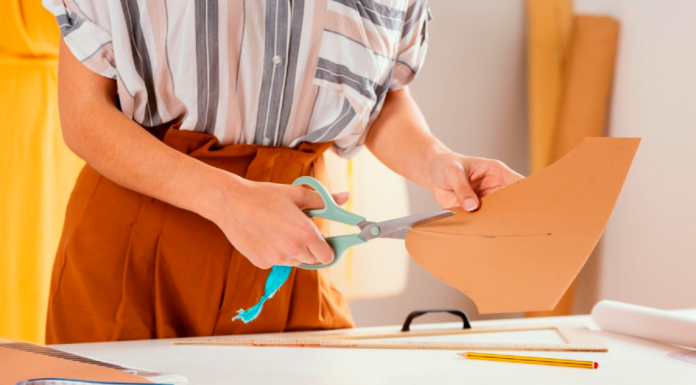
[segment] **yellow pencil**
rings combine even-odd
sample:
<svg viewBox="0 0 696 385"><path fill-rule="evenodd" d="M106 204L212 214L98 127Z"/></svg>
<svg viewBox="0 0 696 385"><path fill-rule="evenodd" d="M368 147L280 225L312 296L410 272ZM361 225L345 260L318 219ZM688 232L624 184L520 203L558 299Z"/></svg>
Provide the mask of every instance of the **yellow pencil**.
<svg viewBox="0 0 696 385"><path fill-rule="evenodd" d="M593 361L584 361L560 359L548 358L542 358L522 356L505 355L484 353L467 352L457 354L469 359L485 360L507 362L521 363L547 365L562 366L582 368L593 369L598 369L598 363Z"/></svg>

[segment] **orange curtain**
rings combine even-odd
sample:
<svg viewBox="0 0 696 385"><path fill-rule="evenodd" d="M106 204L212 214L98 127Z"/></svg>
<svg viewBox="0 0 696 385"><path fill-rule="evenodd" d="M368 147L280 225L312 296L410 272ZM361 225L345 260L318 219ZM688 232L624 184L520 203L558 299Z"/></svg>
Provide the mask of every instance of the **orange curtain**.
<svg viewBox="0 0 696 385"><path fill-rule="evenodd" d="M532 170L536 171L554 162L571 150L586 136L605 136L611 89L618 43L619 23L610 17L585 15L572 16L572 2L564 0L528 0L529 100L530 156ZM573 282L555 309L550 312L531 312L527 316L571 315L575 298L575 284Z"/></svg>
<svg viewBox="0 0 696 385"><path fill-rule="evenodd" d="M70 192L82 163L65 145L61 135L57 106L57 63L59 32L55 19L41 7L41 1L5 0L0 15L0 106L0 240L0 337L43 343L50 274L62 226L64 212Z"/></svg>

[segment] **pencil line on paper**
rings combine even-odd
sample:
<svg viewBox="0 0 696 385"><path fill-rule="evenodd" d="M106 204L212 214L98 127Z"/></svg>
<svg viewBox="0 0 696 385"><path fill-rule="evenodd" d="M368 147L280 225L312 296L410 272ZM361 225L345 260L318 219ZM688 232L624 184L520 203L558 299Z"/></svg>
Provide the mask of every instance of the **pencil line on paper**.
<svg viewBox="0 0 696 385"><path fill-rule="evenodd" d="M495 239L493 238L500 238L523 237L540 237L551 236L553 233L535 234L527 234L505 235L498 235L476 234L465 234L451 233L438 231L434 231L418 229L412 229L414 230L422 232L443 234L457 236L478 237Z"/></svg>

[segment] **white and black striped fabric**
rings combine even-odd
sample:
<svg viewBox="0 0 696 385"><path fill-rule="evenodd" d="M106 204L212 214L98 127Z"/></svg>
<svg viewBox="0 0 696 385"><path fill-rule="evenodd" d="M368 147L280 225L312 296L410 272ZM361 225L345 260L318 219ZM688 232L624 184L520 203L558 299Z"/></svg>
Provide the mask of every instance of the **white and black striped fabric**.
<svg viewBox="0 0 696 385"><path fill-rule="evenodd" d="M427 49L427 24L432 19L426 0L63 0L43 0L44 6L55 15L66 43L74 55L94 72L117 81L120 105L124 113L144 127L181 120L181 129L206 132L217 136L223 145L240 143L295 147L302 142L335 142L335 150L342 156L348 157L356 153L363 144L370 125L380 113L387 91L400 89L410 83L421 69Z"/></svg>

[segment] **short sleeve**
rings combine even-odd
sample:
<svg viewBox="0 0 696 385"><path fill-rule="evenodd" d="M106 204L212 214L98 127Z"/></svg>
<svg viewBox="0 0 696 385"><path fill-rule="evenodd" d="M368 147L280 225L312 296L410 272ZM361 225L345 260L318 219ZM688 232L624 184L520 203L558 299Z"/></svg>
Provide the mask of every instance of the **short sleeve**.
<svg viewBox="0 0 696 385"><path fill-rule="evenodd" d="M428 5L428 0L409 0L409 5L405 17L399 48L394 66L394 72L389 89L393 91L403 88L415 79L421 68L424 62L427 50L428 40L428 24L432 19L432 14Z"/></svg>
<svg viewBox="0 0 696 385"><path fill-rule="evenodd" d="M110 1L51 0L43 0L42 5L55 16L65 43L76 58L92 71L107 78L116 78L116 69L111 32L111 24L109 6Z"/></svg>

